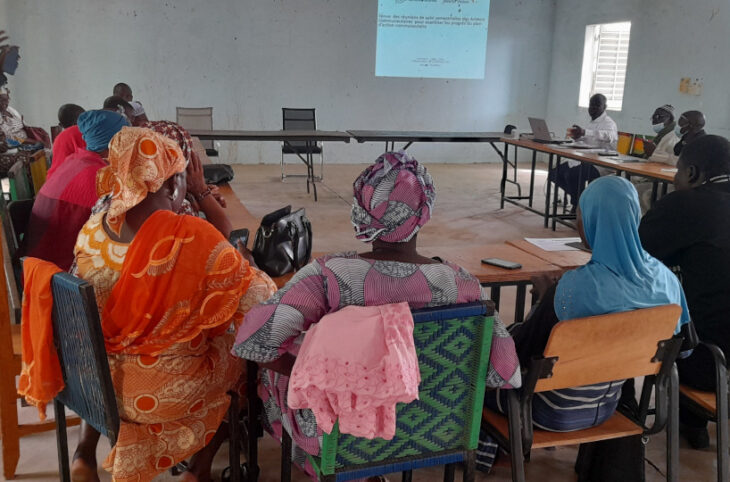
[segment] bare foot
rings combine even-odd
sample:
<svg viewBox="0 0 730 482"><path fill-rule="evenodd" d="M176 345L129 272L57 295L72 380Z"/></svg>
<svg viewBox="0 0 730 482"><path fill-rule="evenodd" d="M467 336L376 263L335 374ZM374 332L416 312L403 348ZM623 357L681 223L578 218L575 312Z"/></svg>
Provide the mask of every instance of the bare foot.
<svg viewBox="0 0 730 482"><path fill-rule="evenodd" d="M86 461L80 457L76 457L73 461L70 472L72 482L99 482L99 478L96 469L96 465L92 466Z"/></svg>
<svg viewBox="0 0 730 482"><path fill-rule="evenodd" d="M180 476L180 481L183 482L202 482L194 473L189 471L184 471Z"/></svg>

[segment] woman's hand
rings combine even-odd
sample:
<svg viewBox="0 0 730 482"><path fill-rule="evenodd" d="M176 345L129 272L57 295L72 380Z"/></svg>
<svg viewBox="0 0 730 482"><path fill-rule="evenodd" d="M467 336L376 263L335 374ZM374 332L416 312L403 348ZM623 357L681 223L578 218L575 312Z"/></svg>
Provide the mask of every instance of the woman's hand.
<svg viewBox="0 0 730 482"><path fill-rule="evenodd" d="M236 244L237 249L245 260L248 261L249 265L258 269L258 267L253 256L252 252L242 243L240 239L239 239Z"/></svg>
<svg viewBox="0 0 730 482"><path fill-rule="evenodd" d="M556 284L559 280L561 275L550 275L544 274L532 278L531 281L533 287L531 291L537 298L537 299L541 299L545 293L549 290L552 285Z"/></svg>
<svg viewBox="0 0 730 482"><path fill-rule="evenodd" d="M220 192L219 188L215 185L209 184L207 187L211 190L211 194L214 198L220 205L222 208L226 208L227 204L225 199Z"/></svg>
<svg viewBox="0 0 730 482"><path fill-rule="evenodd" d="M208 189L208 187L205 181L203 173L202 165L196 152L192 152L191 160L187 167L187 191L193 195L197 199L202 193Z"/></svg>

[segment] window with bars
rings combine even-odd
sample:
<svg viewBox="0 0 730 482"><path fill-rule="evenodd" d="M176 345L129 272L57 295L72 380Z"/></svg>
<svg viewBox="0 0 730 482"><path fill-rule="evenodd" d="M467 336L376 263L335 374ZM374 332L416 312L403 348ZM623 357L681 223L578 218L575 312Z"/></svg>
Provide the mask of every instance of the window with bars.
<svg viewBox="0 0 730 482"><path fill-rule="evenodd" d="M607 109L620 111L622 107L630 39L631 22L620 22L616 23L590 25L586 27L585 42L579 99L579 107L588 107L590 97L597 93L605 94L607 101Z"/></svg>

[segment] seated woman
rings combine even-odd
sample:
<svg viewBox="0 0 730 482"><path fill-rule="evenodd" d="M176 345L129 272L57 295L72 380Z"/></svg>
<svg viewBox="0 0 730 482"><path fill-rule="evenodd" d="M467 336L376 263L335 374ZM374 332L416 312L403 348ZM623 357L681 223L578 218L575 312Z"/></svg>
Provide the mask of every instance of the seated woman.
<svg viewBox="0 0 730 482"><path fill-rule="evenodd" d="M325 315L350 305L369 306L406 302L413 308L440 306L486 299L478 280L458 266L419 255L416 249L417 232L430 218L435 196L432 179L424 167L402 151L384 154L361 174L354 184L354 201L351 217L358 239L372 243L372 251L361 254L352 252L328 255L315 260L295 274L291 280L269 300L251 310L239 329L233 353L240 357L260 363L266 369L262 370L260 391L265 408L265 428L280 441L284 427L291 435L295 447L293 461L312 475L306 454L319 455L321 433L311 410L290 410L286 404L288 377L279 372L289 373L305 331ZM514 346L502 323L496 319L487 385L494 387L518 387L521 382Z"/></svg>
<svg viewBox="0 0 730 482"><path fill-rule="evenodd" d="M5 92L0 92L0 176L6 177L8 171L17 160L28 160L31 153L44 148L50 148L50 137L42 128L25 126L21 115L14 108L10 107L10 99L9 92L6 88ZM38 148L16 149L19 144L31 145L36 144ZM49 150L47 156L51 155Z"/></svg>
<svg viewBox="0 0 730 482"><path fill-rule="evenodd" d="M242 372L241 362L229 354L234 341L228 327L239 324L248 308L268 298L276 290L271 280L242 257L213 226L200 218L176 214L185 196L185 158L175 142L145 128L123 128L109 144L109 166L100 171L97 186L100 194L112 193L108 210L92 215L79 234L75 251L78 276L90 282L95 290L121 421L117 442L104 464L117 481L148 480L195 453L183 480L210 481L210 468L213 456L227 433L219 428L230 402L226 392L236 387ZM99 434L86 425L83 429L72 469L74 480L97 480L95 450Z"/></svg>
<svg viewBox="0 0 730 482"><path fill-rule="evenodd" d="M577 230L584 244L592 250L591 261L586 265L563 274L556 286L545 278L533 281L540 300L530 317L524 322L511 327L510 332L514 339L519 359L523 366L528 366L532 357L542 355L552 329L559 321L638 309L667 304L676 304L682 307L682 314L677 325L677 331L690 320L684 294L677 277L659 261L648 254L642 247L638 233L640 210L637 192L629 181L617 176L606 176L593 181L581 195L577 212ZM556 431L570 431L583 429L601 424L613 415L619 402L623 380L610 383L537 393L532 402L533 423L540 429ZM477 453L477 466L482 470L490 470L496 451L496 443L483 433L480 449ZM487 394L485 404L493 410L506 412L506 394L498 390Z"/></svg>

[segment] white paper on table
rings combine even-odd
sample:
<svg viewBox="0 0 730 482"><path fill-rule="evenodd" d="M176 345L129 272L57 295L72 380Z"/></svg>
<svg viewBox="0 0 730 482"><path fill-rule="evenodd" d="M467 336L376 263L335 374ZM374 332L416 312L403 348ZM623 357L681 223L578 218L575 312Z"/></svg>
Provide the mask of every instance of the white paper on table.
<svg viewBox="0 0 730 482"><path fill-rule="evenodd" d="M565 238L523 238L528 242L546 251L576 251L579 249L567 245L567 243L573 243L582 241L579 237L567 237Z"/></svg>
<svg viewBox="0 0 730 482"><path fill-rule="evenodd" d="M676 173L678 172L678 169L676 168L663 168L662 167L661 172Z"/></svg>

